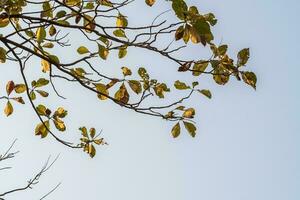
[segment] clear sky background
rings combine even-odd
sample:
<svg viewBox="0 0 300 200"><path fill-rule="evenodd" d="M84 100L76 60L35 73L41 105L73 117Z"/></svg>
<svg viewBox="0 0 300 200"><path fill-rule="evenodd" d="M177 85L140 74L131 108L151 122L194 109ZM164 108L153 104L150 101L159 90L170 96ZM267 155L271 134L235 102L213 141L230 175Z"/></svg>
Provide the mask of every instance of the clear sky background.
<svg viewBox="0 0 300 200"><path fill-rule="evenodd" d="M219 20L214 30L216 34L216 41L222 41L230 45L232 55L244 47L250 47L252 55L247 69L256 72L258 78L257 91L234 80L224 87L216 86L211 80L199 83L205 88L210 89L213 93L213 99L209 100L200 96L194 96L189 103L197 105L198 113L196 120L198 124L198 136L194 139L183 133L178 139L171 139L169 132L172 125L161 120L136 114L109 103L99 103L94 96L83 90L77 90L72 86L63 86L70 102L51 101L54 106L65 105L71 112L67 123L74 125L67 134L79 134L75 127L85 124L103 129L103 135L111 145L98 149L98 155L92 160L85 154L68 149L50 139L41 140L33 135L34 124L38 122L29 107L18 107L12 117L7 118L0 114L0 148L3 152L15 138L19 138L15 149L21 151L16 158L8 162L14 168L8 171L0 171L0 193L11 188L25 185L27 180L37 172L49 155L55 156L60 152L60 158L49 172L42 177L39 184L32 190L8 196L8 200L31 200L40 198L59 182L63 184L48 199L61 200L65 199L114 200L199 200L300 200L300 135L300 95L299 80L300 68L298 59L300 41L299 13L300 3L296 0L253 0L249 1L233 0L220 1L202 0L187 0L186 3L196 5L204 12L213 12ZM154 76L176 81L181 74L168 75L168 71L177 66L156 55L133 50L133 55L120 63L112 61L118 71L122 64L152 66L151 72ZM129 10L132 22L138 24L144 20L151 21L155 15L169 8L167 4L158 2L152 9L145 9L143 0L138 0ZM0 73L2 91L4 92L4 81L14 79L16 66L1 66ZM201 56L196 48L191 48L189 53ZM5 102L0 102L3 108Z"/></svg>

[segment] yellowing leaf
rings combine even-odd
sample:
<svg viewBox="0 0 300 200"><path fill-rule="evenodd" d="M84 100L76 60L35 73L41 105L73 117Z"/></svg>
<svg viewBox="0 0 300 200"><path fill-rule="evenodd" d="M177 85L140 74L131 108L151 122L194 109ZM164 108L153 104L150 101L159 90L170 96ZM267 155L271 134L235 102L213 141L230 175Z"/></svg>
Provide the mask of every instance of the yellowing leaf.
<svg viewBox="0 0 300 200"><path fill-rule="evenodd" d="M195 125L189 122L185 121L183 122L186 129L192 137L195 137L196 135L196 129Z"/></svg>
<svg viewBox="0 0 300 200"><path fill-rule="evenodd" d="M91 158L93 158L95 156L96 152L96 151L95 147L91 144L89 144L89 147L88 152Z"/></svg>
<svg viewBox="0 0 300 200"><path fill-rule="evenodd" d="M45 124L41 123L40 123L36 126L35 131L35 135L39 135L42 137L40 138L45 138L47 136L48 132L48 130L50 127L49 121L48 120L43 123Z"/></svg>
<svg viewBox="0 0 300 200"><path fill-rule="evenodd" d="M178 121L177 125L176 123L174 127L173 127L171 132L173 137L175 138L179 136L180 134L180 125Z"/></svg>
<svg viewBox="0 0 300 200"><path fill-rule="evenodd" d="M101 45L98 45L98 53L101 58L105 60L107 59L109 52L107 48Z"/></svg>
<svg viewBox="0 0 300 200"><path fill-rule="evenodd" d="M52 24L49 29L49 35L51 36L55 35L57 31L56 30L56 29Z"/></svg>
<svg viewBox="0 0 300 200"><path fill-rule="evenodd" d="M123 104L127 104L129 100L129 95L127 90L124 84L124 82L120 87L118 91L115 94L115 99L119 101Z"/></svg>
<svg viewBox="0 0 300 200"><path fill-rule="evenodd" d="M6 105L4 109L4 112L7 117L11 115L13 112L13 107L11 103L9 102L11 101L7 101Z"/></svg>
<svg viewBox="0 0 300 200"><path fill-rule="evenodd" d="M175 88L179 90L183 90L190 89L190 86L187 86L185 83L178 80L174 83Z"/></svg>
<svg viewBox="0 0 300 200"><path fill-rule="evenodd" d="M41 60L42 72L46 73L46 72L50 71L51 65L49 62L43 59Z"/></svg>
<svg viewBox="0 0 300 200"><path fill-rule="evenodd" d="M38 43L44 42L43 41L46 37L46 32L44 27L42 26L43 27L39 27L36 32L36 38Z"/></svg>
<svg viewBox="0 0 300 200"><path fill-rule="evenodd" d="M96 88L96 89L100 94L97 95L100 100L105 100L109 97L107 97L109 94L108 89L107 91L106 85L105 85L101 83L96 83L98 84L94 84Z"/></svg>
<svg viewBox="0 0 300 200"><path fill-rule="evenodd" d="M204 95L210 99L212 98L211 92L208 90L203 90L205 89L201 90L198 90L200 93Z"/></svg>
<svg viewBox="0 0 300 200"><path fill-rule="evenodd" d="M0 63L5 63L6 61L6 50L4 48L0 47Z"/></svg>
<svg viewBox="0 0 300 200"><path fill-rule="evenodd" d="M117 16L116 26L122 28L127 27L128 23L127 19L123 15L119 14L118 18Z"/></svg>
<svg viewBox="0 0 300 200"><path fill-rule="evenodd" d="M48 97L49 95L50 94L45 91L41 90L36 90L37 94L38 93L43 97Z"/></svg>
<svg viewBox="0 0 300 200"><path fill-rule="evenodd" d="M205 71L208 66L209 62L207 62L199 61L199 62L194 64L193 69L193 73L191 73L195 76L199 76L201 73L205 72Z"/></svg>
<svg viewBox="0 0 300 200"><path fill-rule="evenodd" d="M140 82L136 80L129 80L129 82L128 82L130 87L136 94L140 94L142 91L142 87Z"/></svg>
<svg viewBox="0 0 300 200"><path fill-rule="evenodd" d="M81 5L79 4L83 1L81 0L64 0L64 3L68 6L72 6Z"/></svg>
<svg viewBox="0 0 300 200"><path fill-rule="evenodd" d="M16 97L12 98L13 100L19 103L24 104L25 104L25 103L22 97Z"/></svg>
<svg viewBox="0 0 300 200"><path fill-rule="evenodd" d="M78 53L80 54L84 54L89 53L89 50L84 46L80 46L77 50Z"/></svg>
<svg viewBox="0 0 300 200"><path fill-rule="evenodd" d="M193 118L195 114L195 109L193 108L189 108L185 110L182 116L186 118Z"/></svg>
<svg viewBox="0 0 300 200"><path fill-rule="evenodd" d="M132 73L130 69L126 67L123 67L121 68L124 76L128 76L132 75Z"/></svg>
<svg viewBox="0 0 300 200"><path fill-rule="evenodd" d="M53 121L55 126L58 130L63 132L64 131L66 130L66 127L63 121L57 118L56 117Z"/></svg>
<svg viewBox="0 0 300 200"><path fill-rule="evenodd" d="M0 28L6 27L9 23L9 19L8 16L6 16L2 15L0 18Z"/></svg>
<svg viewBox="0 0 300 200"><path fill-rule="evenodd" d="M245 83L249 85L255 89L256 89L256 85L257 79L256 75L252 72L242 72L242 78Z"/></svg>
<svg viewBox="0 0 300 200"><path fill-rule="evenodd" d="M118 56L120 59L125 57L127 54L127 47L120 47L119 49Z"/></svg>

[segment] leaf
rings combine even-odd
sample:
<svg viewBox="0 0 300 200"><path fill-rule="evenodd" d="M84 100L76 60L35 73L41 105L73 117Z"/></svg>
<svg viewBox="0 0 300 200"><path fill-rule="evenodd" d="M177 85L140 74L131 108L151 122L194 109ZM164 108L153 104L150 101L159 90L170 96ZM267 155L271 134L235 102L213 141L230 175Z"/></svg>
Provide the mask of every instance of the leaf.
<svg viewBox="0 0 300 200"><path fill-rule="evenodd" d="M171 131L171 135L172 133L173 138L177 138L180 134L180 126L179 121L176 125L175 123L175 127L174 125Z"/></svg>
<svg viewBox="0 0 300 200"><path fill-rule="evenodd" d="M117 18L116 25L117 27L124 28L128 26L128 22L126 18L124 17L126 16L124 16L119 13L119 16Z"/></svg>
<svg viewBox="0 0 300 200"><path fill-rule="evenodd" d="M154 90L156 94L159 98L164 98L164 92L169 92L170 90L165 83L161 83L157 85L154 87Z"/></svg>
<svg viewBox="0 0 300 200"><path fill-rule="evenodd" d="M113 34L117 37L122 37L126 38L125 31L121 29L116 29L118 30L113 31Z"/></svg>
<svg viewBox="0 0 300 200"><path fill-rule="evenodd" d="M82 136L87 137L88 137L87 130L87 128L85 127L80 127L79 130L81 131L82 135Z"/></svg>
<svg viewBox="0 0 300 200"><path fill-rule="evenodd" d="M91 144L89 144L89 147L88 152L91 158L93 158L95 156L96 152L96 151L95 147Z"/></svg>
<svg viewBox="0 0 300 200"><path fill-rule="evenodd" d="M225 55L227 51L228 47L228 45L222 45L218 47L218 51L219 55Z"/></svg>
<svg viewBox="0 0 300 200"><path fill-rule="evenodd" d="M56 30L56 29L52 24L49 29L49 35L51 36L55 35L57 31Z"/></svg>
<svg viewBox="0 0 300 200"><path fill-rule="evenodd" d="M250 72L241 72L242 74L242 78L245 83L249 85L255 89L256 89L257 78L255 74L256 73Z"/></svg>
<svg viewBox="0 0 300 200"><path fill-rule="evenodd" d="M186 118L193 118L195 114L195 109L193 108L189 108L185 110L182 116Z"/></svg>
<svg viewBox="0 0 300 200"><path fill-rule="evenodd" d="M136 94L140 94L142 91L142 87L140 82L136 80L129 80L128 82L130 87Z"/></svg>
<svg viewBox="0 0 300 200"><path fill-rule="evenodd" d="M153 6L156 0L145 0L145 3L149 6Z"/></svg>
<svg viewBox="0 0 300 200"><path fill-rule="evenodd" d="M39 78L36 83L35 86L36 88L48 85L49 84L49 80L48 80L44 78Z"/></svg>
<svg viewBox="0 0 300 200"><path fill-rule="evenodd" d="M237 54L238 59L237 63L238 67L243 66L247 63L250 56L250 52L249 48L245 48L238 52L238 56Z"/></svg>
<svg viewBox="0 0 300 200"><path fill-rule="evenodd" d="M54 46L54 44L50 42L46 43L42 46L45 48L53 48Z"/></svg>
<svg viewBox="0 0 300 200"><path fill-rule="evenodd" d="M120 59L125 57L127 54L127 47L123 47L125 46L121 47L120 46L118 56Z"/></svg>
<svg viewBox="0 0 300 200"><path fill-rule="evenodd" d="M192 137L195 137L196 135L196 129L195 125L189 122L185 121L183 121L184 125L186 129Z"/></svg>
<svg viewBox="0 0 300 200"><path fill-rule="evenodd" d="M172 7L175 12L175 13L179 19L184 20L186 17L185 13L188 11L188 8L185 2L183 1L185 0L173 0Z"/></svg>
<svg viewBox="0 0 300 200"><path fill-rule="evenodd" d="M46 110L48 109L43 105L41 104L37 106L36 109L37 113L42 116L47 116Z"/></svg>
<svg viewBox="0 0 300 200"><path fill-rule="evenodd" d="M105 100L109 97L107 97L109 94L108 89L107 91L106 85L105 85L101 83L96 83L98 84L94 84L96 88L96 89L100 94L97 95L100 100Z"/></svg>
<svg viewBox="0 0 300 200"><path fill-rule="evenodd" d="M12 104L11 105L10 101L7 101L6 105L4 109L4 113L7 117L11 115L12 114L14 110Z"/></svg>
<svg viewBox="0 0 300 200"><path fill-rule="evenodd" d="M54 113L54 117L65 118L63 117L67 116L68 113L67 110L66 110L62 107L61 107L57 108L57 109Z"/></svg>
<svg viewBox="0 0 300 200"><path fill-rule="evenodd" d="M25 104L25 103L22 97L15 97L11 99L19 103L24 104Z"/></svg>
<svg viewBox="0 0 300 200"><path fill-rule="evenodd" d="M106 60L109 54L109 52L107 48L99 44L98 45L98 53L100 57L104 60Z"/></svg>
<svg viewBox="0 0 300 200"><path fill-rule="evenodd" d="M174 87L179 90L183 90L190 89L190 86L187 86L185 83L178 80L174 83Z"/></svg>
<svg viewBox="0 0 300 200"><path fill-rule="evenodd" d="M8 81L6 85L6 92L8 96L9 96L14 89L15 85L13 81Z"/></svg>
<svg viewBox="0 0 300 200"><path fill-rule="evenodd" d="M41 135L41 138L45 138L46 137L48 133L48 129L50 129L50 127L49 120L45 121L44 124L42 123L40 123L36 126L35 131L35 135Z"/></svg>
<svg viewBox="0 0 300 200"><path fill-rule="evenodd" d="M4 48L0 47L0 63L5 63L6 61L6 50Z"/></svg>
<svg viewBox="0 0 300 200"><path fill-rule="evenodd" d="M90 128L89 133L90 131L90 137L93 138L95 137L96 132L95 128Z"/></svg>
<svg viewBox="0 0 300 200"><path fill-rule="evenodd" d="M208 90L202 89L204 90L198 90L199 92L200 93L204 95L208 98L211 99L212 97L212 95L210 91Z"/></svg>
<svg viewBox="0 0 300 200"><path fill-rule="evenodd" d="M206 62L200 61L196 63L195 63L193 67L193 73L191 73L195 76L199 76L201 73L205 72L205 71L208 66L209 62Z"/></svg>
<svg viewBox="0 0 300 200"><path fill-rule="evenodd" d="M63 121L57 118L56 117L53 121L54 124L57 129L57 130L62 131L62 132L66 130L66 127Z"/></svg>
<svg viewBox="0 0 300 200"><path fill-rule="evenodd" d="M45 91L41 90L34 90L41 95L43 97L48 97L49 95L50 94Z"/></svg>
<svg viewBox="0 0 300 200"><path fill-rule="evenodd" d="M81 5L79 4L83 1L81 0L64 0L64 3L68 6L72 6Z"/></svg>
<svg viewBox="0 0 300 200"><path fill-rule="evenodd" d="M30 94L30 98L31 100L35 100L36 99L36 95L34 91L31 91Z"/></svg>
<svg viewBox="0 0 300 200"><path fill-rule="evenodd" d="M26 91L26 85L24 84L16 84L14 89L17 94L20 94Z"/></svg>
<svg viewBox="0 0 300 200"><path fill-rule="evenodd" d="M84 46L80 46L77 50L78 53L80 54L84 54L89 53L89 50Z"/></svg>
<svg viewBox="0 0 300 200"><path fill-rule="evenodd" d="M46 37L46 32L44 27L42 26L43 27L39 27L36 32L36 36L37 42L38 43L44 42L43 41Z"/></svg>
<svg viewBox="0 0 300 200"><path fill-rule="evenodd" d="M119 101L123 104L127 104L129 100L129 94L123 82L122 84L117 92L116 91L114 98L115 96L115 99Z"/></svg>
<svg viewBox="0 0 300 200"><path fill-rule="evenodd" d="M0 20L0 28L6 27L9 23L10 22L9 19L8 15L2 15L1 13Z"/></svg>
<svg viewBox="0 0 300 200"><path fill-rule="evenodd" d="M175 33L175 39L176 41L182 39L184 34L184 26L183 25L178 28L177 29Z"/></svg>
<svg viewBox="0 0 300 200"><path fill-rule="evenodd" d="M50 71L51 67L51 64L47 61L43 59L41 60L42 72L46 73L46 72Z"/></svg>
<svg viewBox="0 0 300 200"><path fill-rule="evenodd" d="M138 69L138 73L140 77L144 80L148 80L149 78L149 76L145 68L142 67Z"/></svg>
<svg viewBox="0 0 300 200"><path fill-rule="evenodd" d="M132 75L132 73L130 69L126 67L122 67L121 70L122 68L122 72L124 76L128 76Z"/></svg>

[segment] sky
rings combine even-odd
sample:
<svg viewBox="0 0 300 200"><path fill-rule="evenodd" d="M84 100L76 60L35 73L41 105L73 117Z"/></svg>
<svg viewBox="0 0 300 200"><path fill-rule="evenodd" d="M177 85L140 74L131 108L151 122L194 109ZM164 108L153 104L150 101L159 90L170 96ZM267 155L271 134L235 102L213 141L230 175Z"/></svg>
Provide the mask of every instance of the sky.
<svg viewBox="0 0 300 200"><path fill-rule="evenodd" d="M28 106L18 108L12 117L8 118L0 114L0 151L4 151L14 139L19 138L14 148L20 151L16 158L6 163L14 168L7 171L0 171L0 193L8 189L24 185L42 166L50 154L53 158L60 153L58 161L40 180L33 190L17 193L6 198L10 200L20 199L27 200L38 199L60 182L61 186L46 199L133 200L167 200L193 200L197 199L210 200L296 200L300 199L299 187L300 183L300 120L300 99L299 78L300 70L298 60L300 28L298 24L300 4L297 0L254 0L250 1L232 0L223 1L195 0L187 0L188 5L197 5L201 11L214 13L219 20L215 28L216 40L229 44L232 55L242 48L249 47L251 51L251 57L247 68L257 73L258 81L256 91L246 85L233 80L227 86L217 86L212 80L200 82L200 86L212 90L213 98L209 100L200 96L194 96L188 103L196 106L198 111L196 119L198 129L196 139L184 134L174 140L169 133L172 125L158 119L140 115L116 106L109 102L99 103L92 94L69 85L63 87L67 102L61 101L54 98L49 100L56 106L63 104L69 109L70 118L67 122L77 127L83 124L103 130L103 135L110 145L98 148L97 155L93 160L83 153L64 147L51 139L41 140L33 135L34 124L38 121ZM154 76L174 80L181 76L177 74L171 76L167 73L175 65L156 55L134 50L125 61L111 60L112 65L153 65L150 71ZM131 18L133 24L138 24L147 19L150 23L155 15L167 9L167 4L159 2L145 13L144 2L139 1L127 9L132 16L140 16ZM1 86L4 90L6 80L14 79L17 66L0 67ZM195 55L199 54L196 48L190 48L188 53ZM74 127L67 134L79 134ZM189 81L190 75L183 78ZM108 70L117 70L111 66ZM3 108L6 102L0 102Z"/></svg>

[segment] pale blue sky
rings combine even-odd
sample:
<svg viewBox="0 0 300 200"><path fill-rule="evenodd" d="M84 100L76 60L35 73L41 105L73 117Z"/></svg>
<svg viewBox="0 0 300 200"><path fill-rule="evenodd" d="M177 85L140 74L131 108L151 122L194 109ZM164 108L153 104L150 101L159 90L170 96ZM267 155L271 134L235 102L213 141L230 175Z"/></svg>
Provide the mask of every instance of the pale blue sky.
<svg viewBox="0 0 300 200"><path fill-rule="evenodd" d="M15 138L19 139L15 148L21 151L17 158L9 162L15 168L4 173L0 171L0 192L15 186L26 184L26 180L36 172L49 154L54 155L61 153L60 159L54 166L41 180L34 190L16 194L7 198L13 200L17 199L28 200L37 199L61 181L61 187L47 199L132 200L251 200L300 200L300 151L299 147L300 141L300 107L299 102L300 98L299 79L300 69L298 61L300 27L298 23L300 4L297 0L254 0L250 1L232 0L221 1L201 0L186 0L187 3L196 5L204 12L212 11L220 21L215 28L216 40L230 44L232 54L244 47L251 47L251 58L248 66L250 70L255 71L258 77L257 91L234 80L224 87L216 86L211 80L199 83L205 88L209 88L213 93L213 100L195 96L189 103L197 105L198 113L196 120L198 124L198 136L193 139L184 134L176 140L172 139L169 133L171 125L161 120L136 114L109 103L100 103L86 91L79 91L74 94L74 87L69 87L65 93L71 102L53 101L55 106L66 105L70 111L69 123L76 124L68 134L78 134L75 128L83 124L103 129L103 135L110 144L104 148L98 148L98 155L92 161L83 153L68 149L50 139L41 140L33 135L33 125L38 121L32 113L29 106L25 108L19 107L14 116L8 119L0 114L1 128L0 138L2 151ZM181 75L175 74L172 78L167 73L169 69L174 69L175 65L155 55L133 50L128 59L119 63L115 61L111 62L117 70L122 64L152 66L151 73L155 76L175 80ZM131 18L134 24L146 19L150 22L156 14L166 9L165 4L159 3L146 13L139 13L138 8L144 4L142 0L130 8L132 14L140 17ZM9 69L17 66L1 67L0 80L8 80L14 77L14 72ZM197 48L191 48L189 54L198 55Z"/></svg>

